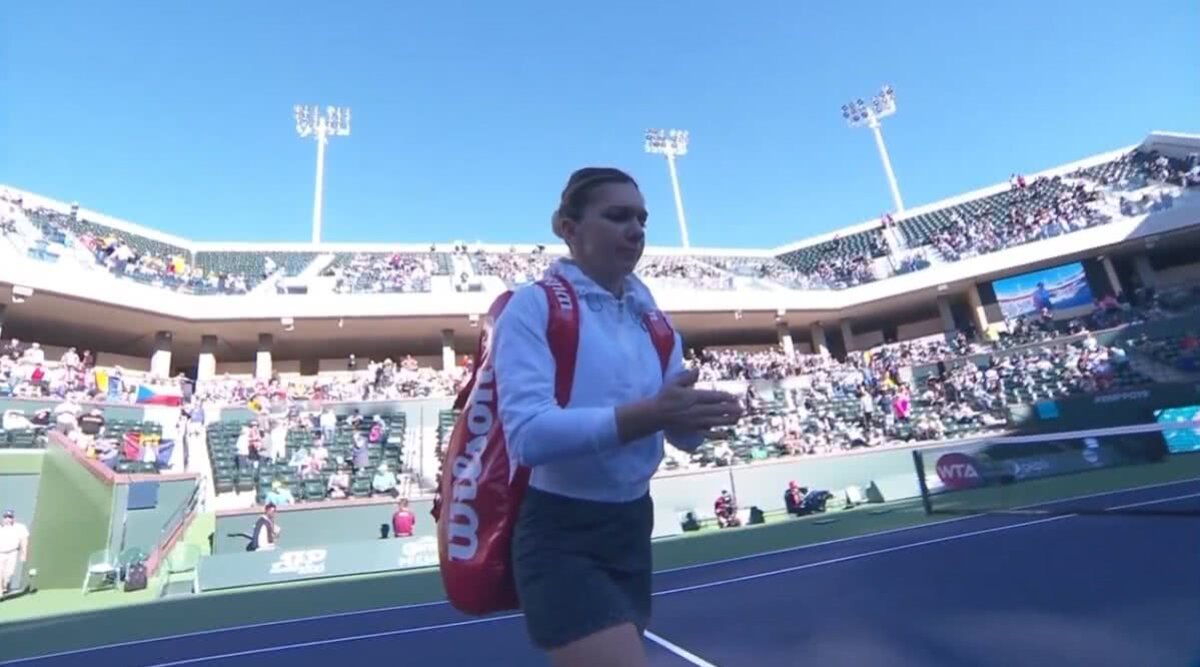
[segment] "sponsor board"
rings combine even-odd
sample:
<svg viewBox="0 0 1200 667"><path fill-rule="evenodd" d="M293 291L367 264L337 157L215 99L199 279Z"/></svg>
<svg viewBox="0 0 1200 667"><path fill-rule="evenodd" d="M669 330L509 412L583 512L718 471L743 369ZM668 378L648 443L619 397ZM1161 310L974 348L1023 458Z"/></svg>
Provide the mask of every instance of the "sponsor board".
<svg viewBox="0 0 1200 667"><path fill-rule="evenodd" d="M983 484L983 478L974 459L968 455L958 452L943 454L936 462L936 470L939 478L946 487L953 489L971 488Z"/></svg>
<svg viewBox="0 0 1200 667"><path fill-rule="evenodd" d="M1012 475L1014 479L1019 480L1049 475L1053 472L1054 468L1053 464L1045 459L1033 458L1031 459L1021 459L1011 460L1007 462L1008 471Z"/></svg>
<svg viewBox="0 0 1200 667"><path fill-rule="evenodd" d="M324 574L327 557L327 551L323 549L289 551L281 553L278 559L270 565L269 572L273 575L293 575L308 576Z"/></svg>
<svg viewBox="0 0 1200 667"><path fill-rule="evenodd" d="M402 569L419 568L437 566L439 562L439 550L437 538L430 536L416 538L406 538L395 567Z"/></svg>

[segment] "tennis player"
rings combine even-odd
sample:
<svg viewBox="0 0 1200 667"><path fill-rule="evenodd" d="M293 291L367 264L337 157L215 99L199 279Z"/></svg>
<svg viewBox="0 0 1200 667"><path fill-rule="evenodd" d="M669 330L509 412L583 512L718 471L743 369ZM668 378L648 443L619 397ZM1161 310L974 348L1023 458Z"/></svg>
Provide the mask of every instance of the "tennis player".
<svg viewBox="0 0 1200 667"><path fill-rule="evenodd" d="M664 438L687 452L699 446L710 429L735 424L743 412L739 400L728 393L696 389L697 372L684 370L678 334L666 375L642 317L657 307L649 290L633 273L644 251L647 211L636 182L622 171L606 168L584 168L572 174L552 218L554 231L570 249L570 258L556 261L547 271L571 283L579 299L580 331L575 377L569 405L561 409L555 399L555 365L546 337L549 309L544 290L533 285L517 290L496 324L494 352L500 414L511 457L531 469L530 485L515 528L513 555L517 589L531 639L559 667L647 665L642 636L650 618L652 564L650 542L654 516L648 485L663 456Z"/></svg>

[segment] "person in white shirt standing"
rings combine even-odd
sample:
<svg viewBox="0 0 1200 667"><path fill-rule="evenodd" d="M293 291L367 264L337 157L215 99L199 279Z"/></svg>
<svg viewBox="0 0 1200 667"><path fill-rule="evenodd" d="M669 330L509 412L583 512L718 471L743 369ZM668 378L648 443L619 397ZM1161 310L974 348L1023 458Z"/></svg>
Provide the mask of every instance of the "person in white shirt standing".
<svg viewBox="0 0 1200 667"><path fill-rule="evenodd" d="M26 561L28 554L29 531L25 525L16 521L14 510L7 509L0 520L0 593L6 594L10 592L10 585L20 563Z"/></svg>

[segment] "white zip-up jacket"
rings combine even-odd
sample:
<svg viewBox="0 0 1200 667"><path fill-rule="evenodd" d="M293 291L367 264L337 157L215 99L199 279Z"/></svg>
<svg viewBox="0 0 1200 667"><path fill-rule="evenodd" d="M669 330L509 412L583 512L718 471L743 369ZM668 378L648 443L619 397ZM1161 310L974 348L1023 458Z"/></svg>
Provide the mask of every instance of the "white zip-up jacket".
<svg viewBox="0 0 1200 667"><path fill-rule="evenodd" d="M636 500L645 494L663 456L664 434L660 432L622 445L618 437L615 410L619 405L652 397L660 391L664 378L660 360L649 333L642 326L642 315L657 307L646 285L634 276L626 278L623 298L619 299L586 276L573 261L559 259L546 271L568 281L577 292L580 314L580 336L572 393L567 407L558 406L555 396L555 363L547 341L549 307L545 292L536 284L518 288L495 324L493 353L500 413L511 459L531 468L530 486L544 491L585 500L617 502ZM701 433L668 433L671 444L685 451L692 451L704 441ZM666 378L682 372L682 341L677 332Z"/></svg>

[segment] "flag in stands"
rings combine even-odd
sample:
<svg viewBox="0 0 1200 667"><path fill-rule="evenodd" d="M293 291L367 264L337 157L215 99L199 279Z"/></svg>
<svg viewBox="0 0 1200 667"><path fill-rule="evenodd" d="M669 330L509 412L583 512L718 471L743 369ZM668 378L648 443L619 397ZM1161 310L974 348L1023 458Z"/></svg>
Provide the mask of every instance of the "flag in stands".
<svg viewBox="0 0 1200 667"><path fill-rule="evenodd" d="M170 466L175 446L175 440L162 439L157 443L155 462L160 469L165 468Z"/></svg>
<svg viewBox="0 0 1200 667"><path fill-rule="evenodd" d="M179 407L182 403L182 391L176 387L155 387L144 385L139 385L137 392L137 398L136 403L140 405L154 405L168 407Z"/></svg>
<svg viewBox="0 0 1200 667"><path fill-rule="evenodd" d="M122 440L122 457L127 460L136 461L141 461L143 453L142 438L142 434L137 431L129 431L124 434Z"/></svg>

